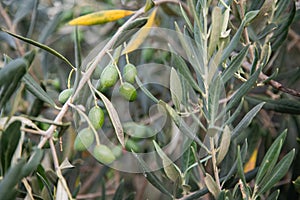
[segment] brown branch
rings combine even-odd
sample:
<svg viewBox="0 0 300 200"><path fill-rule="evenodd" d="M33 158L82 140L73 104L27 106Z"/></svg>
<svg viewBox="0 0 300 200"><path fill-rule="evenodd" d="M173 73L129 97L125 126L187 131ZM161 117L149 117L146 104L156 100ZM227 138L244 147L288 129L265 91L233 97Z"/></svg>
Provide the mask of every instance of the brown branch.
<svg viewBox="0 0 300 200"><path fill-rule="evenodd" d="M262 81L266 81L269 85L278 90L291 95L293 96L300 97L300 91L295 90L284 86L284 85L277 81L273 80L271 80L267 81L268 80L270 77L265 74L262 71L259 75L259 79ZM242 66L245 69L249 72L250 70L251 72L251 64L248 62L244 62Z"/></svg>

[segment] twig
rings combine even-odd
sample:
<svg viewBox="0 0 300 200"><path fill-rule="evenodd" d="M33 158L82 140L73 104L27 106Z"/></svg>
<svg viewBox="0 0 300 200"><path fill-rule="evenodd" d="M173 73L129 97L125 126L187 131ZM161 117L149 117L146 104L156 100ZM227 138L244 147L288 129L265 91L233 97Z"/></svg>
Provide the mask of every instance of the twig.
<svg viewBox="0 0 300 200"><path fill-rule="evenodd" d="M22 128L19 130L26 132L34 134L36 134L40 135L45 136L45 132L44 131L31 129L26 128Z"/></svg>
<svg viewBox="0 0 300 200"><path fill-rule="evenodd" d="M218 167L217 166L216 151L215 145L214 142L214 138L212 137L210 137L210 143L211 149L212 161L214 176L216 182L218 186L219 190L221 190L220 180L219 175Z"/></svg>
<svg viewBox="0 0 300 200"><path fill-rule="evenodd" d="M291 95L294 96L300 97L300 91L299 91L289 88L286 87L282 84L281 83L274 80L270 80L266 82L274 88L278 90ZM259 75L259 79L263 81L265 81L269 79L270 77L265 74L262 71ZM244 62L242 65L242 67L248 71L251 71L251 64L248 62Z"/></svg>
<svg viewBox="0 0 300 200"><path fill-rule="evenodd" d="M250 45L249 48L250 58L252 62L254 58L254 52L252 44L251 46L251 41L250 41L248 32L247 27L245 27L243 32L245 40L246 40L246 45ZM244 10L243 8L244 0L240 0L237 4L240 6L241 18L243 19L245 16Z"/></svg>

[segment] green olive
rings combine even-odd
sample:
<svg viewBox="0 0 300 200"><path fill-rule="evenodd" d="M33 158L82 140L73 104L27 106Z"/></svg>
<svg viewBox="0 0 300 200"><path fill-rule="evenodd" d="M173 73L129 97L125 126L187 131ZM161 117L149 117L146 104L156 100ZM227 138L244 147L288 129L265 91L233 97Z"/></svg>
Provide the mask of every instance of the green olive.
<svg viewBox="0 0 300 200"><path fill-rule="evenodd" d="M99 107L97 106L93 106L95 107L91 108L88 114L88 117L90 121L95 129L100 129L102 126L104 122L104 114L103 110Z"/></svg>
<svg viewBox="0 0 300 200"><path fill-rule="evenodd" d="M62 91L59 95L58 99L61 104L62 102L62 104L66 102L72 94L73 90L73 88L68 88L70 89L66 89Z"/></svg>
<svg viewBox="0 0 300 200"><path fill-rule="evenodd" d="M106 66L102 72L100 78L100 90L102 91L106 89L115 85L118 79L118 72L116 68L117 67L112 64L107 66Z"/></svg>
<svg viewBox="0 0 300 200"><path fill-rule="evenodd" d="M126 100L130 101L134 101L136 99L137 95L137 93L135 87L131 84L127 82L125 82L120 86L119 91L119 92Z"/></svg>
<svg viewBox="0 0 300 200"><path fill-rule="evenodd" d="M123 72L124 80L128 82L133 84L135 82L135 78L137 74L137 70L135 66L133 64L127 63L129 64L126 64L123 70Z"/></svg>
<svg viewBox="0 0 300 200"><path fill-rule="evenodd" d="M78 151L83 151L90 147L93 143L95 139L95 136L93 132L90 128L85 128L81 130L76 137L74 143L74 149Z"/></svg>
<svg viewBox="0 0 300 200"><path fill-rule="evenodd" d="M105 145L99 144L101 145L96 145L93 152L93 156L100 162L104 164L108 164L107 165L111 163L116 159L112 151Z"/></svg>
<svg viewBox="0 0 300 200"><path fill-rule="evenodd" d="M128 139L125 144L125 148L129 151L131 151L136 152L136 153L141 151L141 149L139 145L138 146L137 142L131 139Z"/></svg>

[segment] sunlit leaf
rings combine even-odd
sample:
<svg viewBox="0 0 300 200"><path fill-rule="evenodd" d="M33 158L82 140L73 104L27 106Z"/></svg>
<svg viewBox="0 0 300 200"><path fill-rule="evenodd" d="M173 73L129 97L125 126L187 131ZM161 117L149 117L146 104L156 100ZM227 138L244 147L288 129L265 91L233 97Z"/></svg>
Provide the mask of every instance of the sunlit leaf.
<svg viewBox="0 0 300 200"><path fill-rule="evenodd" d="M247 163L246 163L244 167L244 171L245 173L250 171L254 169L256 164L257 156L258 152L258 148L255 148L251 156L250 157L250 158Z"/></svg>
<svg viewBox="0 0 300 200"><path fill-rule="evenodd" d="M155 22L155 18L157 10L157 8L155 8L152 12L148 19L147 23L143 26L131 40L123 51L122 55L123 54L127 54L137 49L145 40L150 32L151 28L154 24Z"/></svg>
<svg viewBox="0 0 300 200"><path fill-rule="evenodd" d="M92 25L103 24L109 22L115 21L117 20L133 14L134 14L134 11L126 10L104 10L106 11L101 11L88 14L74 19L69 22L69 25L81 25L88 26Z"/></svg>

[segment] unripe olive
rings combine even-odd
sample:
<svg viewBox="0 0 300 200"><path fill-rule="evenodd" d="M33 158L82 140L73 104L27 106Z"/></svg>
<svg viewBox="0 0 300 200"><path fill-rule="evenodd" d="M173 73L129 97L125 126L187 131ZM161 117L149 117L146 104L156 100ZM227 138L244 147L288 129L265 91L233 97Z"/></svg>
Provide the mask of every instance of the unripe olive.
<svg viewBox="0 0 300 200"><path fill-rule="evenodd" d="M119 91L119 93L126 99L129 101L134 101L136 99L137 95L137 93L135 87L131 84L127 82L125 82L120 86Z"/></svg>
<svg viewBox="0 0 300 200"><path fill-rule="evenodd" d="M136 153L141 151L141 149L137 143L138 142L131 140L133 139L128 139L125 144L125 148L129 151L131 151L136 152Z"/></svg>
<svg viewBox="0 0 300 200"><path fill-rule="evenodd" d="M117 67L112 64L107 66L106 66L102 72L100 78L100 90L102 91L106 89L115 85L118 79L118 72L116 68Z"/></svg>
<svg viewBox="0 0 300 200"><path fill-rule="evenodd" d="M74 143L74 149L78 151L83 151L85 150L93 144L95 137L95 136L93 132L90 128L85 128L81 130L76 137Z"/></svg>
<svg viewBox="0 0 300 200"><path fill-rule="evenodd" d="M137 74L137 70L135 66L133 64L129 63L125 65L123 69L123 74L124 80L128 82L133 84L135 82L135 78Z"/></svg>
<svg viewBox="0 0 300 200"><path fill-rule="evenodd" d="M68 88L70 89L66 89L62 91L59 95L58 99L61 104L62 102L62 104L66 102L72 94L73 90L73 88Z"/></svg>
<svg viewBox="0 0 300 200"><path fill-rule="evenodd" d="M100 162L104 164L109 164L111 163L116 159L112 151L105 145L99 144L101 145L96 145L93 152L93 156Z"/></svg>
<svg viewBox="0 0 300 200"><path fill-rule="evenodd" d="M102 126L104 122L104 114L103 110L99 107L97 106L93 106L95 107L91 108L88 114L88 117L91 123L95 129L100 129Z"/></svg>

